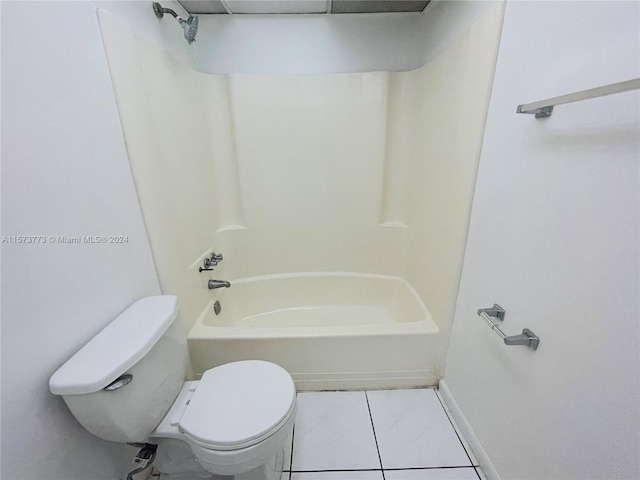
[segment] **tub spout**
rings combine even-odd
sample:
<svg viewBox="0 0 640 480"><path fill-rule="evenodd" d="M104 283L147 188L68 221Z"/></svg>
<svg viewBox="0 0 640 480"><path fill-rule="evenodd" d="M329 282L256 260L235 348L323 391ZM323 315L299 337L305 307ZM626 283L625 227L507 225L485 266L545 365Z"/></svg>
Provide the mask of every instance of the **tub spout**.
<svg viewBox="0 0 640 480"><path fill-rule="evenodd" d="M219 280L211 280L211 278L208 282L208 288L211 289L223 288L228 288L231 286L230 283L231 282Z"/></svg>

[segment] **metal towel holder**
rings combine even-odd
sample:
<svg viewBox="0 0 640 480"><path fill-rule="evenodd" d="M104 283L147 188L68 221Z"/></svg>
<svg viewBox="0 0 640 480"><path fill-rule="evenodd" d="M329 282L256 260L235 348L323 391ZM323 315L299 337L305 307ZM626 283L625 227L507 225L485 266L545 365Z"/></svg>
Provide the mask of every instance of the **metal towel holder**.
<svg viewBox="0 0 640 480"><path fill-rule="evenodd" d="M494 304L494 306L490 308L478 309L478 315L483 318L488 325L501 337L506 345L524 345L531 349L536 350L540 342L539 338L530 330L525 328L520 335L507 336L502 330L496 320L504 321L505 311L499 304Z"/></svg>
<svg viewBox="0 0 640 480"><path fill-rule="evenodd" d="M637 89L640 89L640 78L603 86L564 95L532 103L518 105L515 113L530 114L534 114L536 118L542 118L551 117L554 106L564 104L590 99L612 94L624 92Z"/></svg>

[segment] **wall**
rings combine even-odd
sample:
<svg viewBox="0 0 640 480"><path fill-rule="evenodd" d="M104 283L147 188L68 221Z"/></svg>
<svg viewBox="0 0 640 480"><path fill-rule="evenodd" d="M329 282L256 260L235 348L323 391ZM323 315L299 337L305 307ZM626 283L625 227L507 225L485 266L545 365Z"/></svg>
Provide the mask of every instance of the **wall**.
<svg viewBox="0 0 640 480"><path fill-rule="evenodd" d="M73 418L61 399L48 392L48 379L55 370L113 318L140 297L161 293L131 176L93 5L80 2L2 2L2 235L44 235L46 244L2 243L2 454L1 475L3 479L63 480L116 479L128 471L135 449L102 441L85 431ZM76 244L52 243L47 236L120 235L129 239L123 244Z"/></svg>
<svg viewBox="0 0 640 480"><path fill-rule="evenodd" d="M507 479L640 478L640 452L639 284L639 186L640 128L638 91L556 107L551 118L537 120L530 115L515 115L516 105L629 79L640 77L640 8L637 2L514 2L508 4L479 169L468 242L444 380L500 476ZM478 308L492 306L495 301L507 310L503 330L514 335L529 327L542 340L537 351L504 345L476 314Z"/></svg>
<svg viewBox="0 0 640 480"><path fill-rule="evenodd" d="M413 83L412 93L405 98L414 114L405 129L411 132L414 151L407 158L407 173L403 202L405 206L404 217L409 228L408 235L406 277L423 298L441 331L440 363L438 371L442 373L461 271L476 176L502 24L504 5L496 4L484 12L459 41L452 45L442 54L417 71L419 78L404 80Z"/></svg>
<svg viewBox="0 0 640 480"><path fill-rule="evenodd" d="M209 132L220 132L230 120L224 113L215 114L204 108L207 88L203 75L185 66L145 43L137 44L133 31L112 14L99 10L101 26L118 105L129 158L163 290L178 296L182 317L191 319L198 315L207 298L206 278L198 272L195 262L212 246L220 209L216 197L213 149L217 147L231 148L229 141ZM219 94L225 90L224 81L214 81L210 88ZM227 100L223 96L222 111ZM225 153L218 148L217 153Z"/></svg>
<svg viewBox="0 0 640 480"><path fill-rule="evenodd" d="M156 17L152 7L153 2L134 0L83 0L93 5L96 9L108 12L125 22L150 44L160 48L173 58L186 65L194 65L198 63L199 51L184 40L183 31L175 20L169 15L160 20ZM179 2L175 0L163 0L161 3L163 7L173 9L179 16L188 17L187 13Z"/></svg>
<svg viewBox="0 0 640 480"><path fill-rule="evenodd" d="M131 163L164 290L178 295L187 324L192 324L208 302L207 278L230 280L273 273L315 271L348 271L405 276L407 272L436 314L436 321L446 332L451 319L480 144L502 16L502 5L493 3L450 48L423 68L408 72L376 72L341 74L202 74L168 57L113 15L102 11L100 15L105 45L122 119ZM209 250L222 251L226 260L213 273L201 274L196 270ZM456 219L444 226L437 221L450 215ZM435 122L433 111L443 111Z"/></svg>

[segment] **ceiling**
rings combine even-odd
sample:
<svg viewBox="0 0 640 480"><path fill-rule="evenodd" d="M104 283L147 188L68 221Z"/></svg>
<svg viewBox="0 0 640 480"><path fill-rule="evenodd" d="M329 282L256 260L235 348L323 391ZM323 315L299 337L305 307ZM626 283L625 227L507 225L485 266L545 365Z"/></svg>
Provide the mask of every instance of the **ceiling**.
<svg viewBox="0 0 640 480"><path fill-rule="evenodd" d="M334 14L369 13L422 12L431 0L177 0L191 14L306 14L329 13Z"/></svg>

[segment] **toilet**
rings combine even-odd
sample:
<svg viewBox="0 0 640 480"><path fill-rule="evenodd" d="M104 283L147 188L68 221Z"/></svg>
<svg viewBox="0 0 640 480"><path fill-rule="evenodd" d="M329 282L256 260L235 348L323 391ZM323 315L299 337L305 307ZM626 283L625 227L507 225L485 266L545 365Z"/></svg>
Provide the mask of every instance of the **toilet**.
<svg viewBox="0 0 640 480"><path fill-rule="evenodd" d="M185 381L189 363L186 338L178 322L177 297L170 295L142 298L117 317L54 373L49 382L50 392L62 397L76 419L91 433L105 440L124 443L150 443L159 445L154 465L167 479L198 478L233 480L278 480L282 474L285 442L292 432L296 410L296 395L293 380L286 370L272 363L256 360L233 362L207 370L199 381Z"/></svg>

